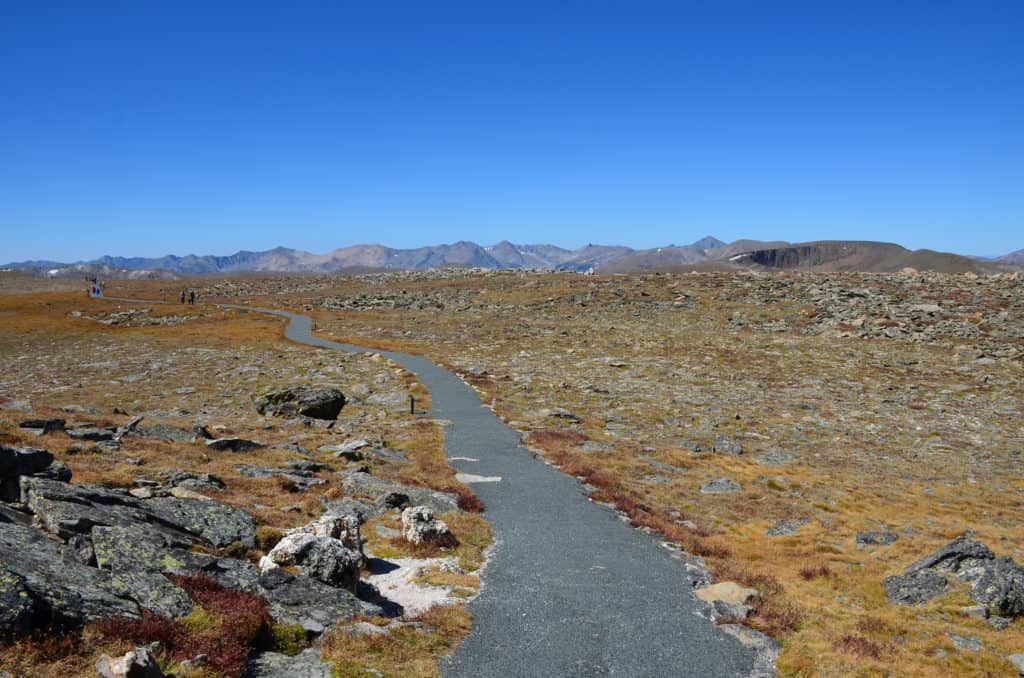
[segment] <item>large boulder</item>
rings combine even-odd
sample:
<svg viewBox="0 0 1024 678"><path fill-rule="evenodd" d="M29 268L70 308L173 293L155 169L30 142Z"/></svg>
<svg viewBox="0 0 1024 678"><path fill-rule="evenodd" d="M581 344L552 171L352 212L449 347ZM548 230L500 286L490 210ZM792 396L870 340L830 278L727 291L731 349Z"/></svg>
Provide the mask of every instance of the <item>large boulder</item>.
<svg viewBox="0 0 1024 678"><path fill-rule="evenodd" d="M109 617L137 617L140 612L138 603L112 585L107 573L80 563L68 547L46 536L39 530L14 523L0 523L0 635L25 632L30 629L51 626L78 626L87 622Z"/></svg>
<svg viewBox="0 0 1024 678"><path fill-rule="evenodd" d="M37 448L12 448L0 444L0 478L10 478L37 473L47 468L54 460L53 455L46 450Z"/></svg>
<svg viewBox="0 0 1024 678"><path fill-rule="evenodd" d="M446 523L435 518L431 510L424 506L415 506L404 509L401 517L403 528L403 537L412 544L425 544L441 546L450 546L455 543L455 539Z"/></svg>
<svg viewBox="0 0 1024 678"><path fill-rule="evenodd" d="M976 602L986 605L993 614L1009 617L1024 615L1024 569L1009 557L1002 557L991 562L975 582L973 586L972 596Z"/></svg>
<svg viewBox="0 0 1024 678"><path fill-rule="evenodd" d="M166 545L188 547L198 542L205 542L217 547L227 546L237 541L249 547L254 544L256 526L253 517L240 509L212 499L191 499L174 497L136 498L126 491L89 484L69 484L42 478L22 477L22 499L36 515L44 528L66 540L77 534L88 534L94 526L120 526L147 525L149 530L161 537Z"/></svg>
<svg viewBox="0 0 1024 678"><path fill-rule="evenodd" d="M359 583L359 566L363 559L358 517L353 516L323 516L318 520L287 532L261 562L261 568L265 572L279 566L296 566L301 573L332 586L341 587L355 593Z"/></svg>
<svg viewBox="0 0 1024 678"><path fill-rule="evenodd" d="M942 574L926 569L898 575L893 575L886 578L882 583L891 602L907 605L915 605L924 603L945 592L948 587L947 579Z"/></svg>
<svg viewBox="0 0 1024 678"><path fill-rule="evenodd" d="M962 535L949 543L927 556L913 563L906 568L905 572L910 573L927 569L958 573L964 569L977 566L983 561L990 561L996 557L991 549L982 542L972 539L966 535Z"/></svg>
<svg viewBox="0 0 1024 678"><path fill-rule="evenodd" d="M254 400L258 413L290 418L300 416L326 420L336 419L345 403L345 397L339 390L332 388L321 388L302 385L266 391Z"/></svg>

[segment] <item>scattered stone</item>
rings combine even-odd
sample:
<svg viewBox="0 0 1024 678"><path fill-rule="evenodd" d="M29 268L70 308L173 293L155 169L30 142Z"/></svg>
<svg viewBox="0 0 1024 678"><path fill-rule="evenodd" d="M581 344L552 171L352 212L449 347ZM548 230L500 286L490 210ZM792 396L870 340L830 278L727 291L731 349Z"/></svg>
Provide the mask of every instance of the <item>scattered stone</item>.
<svg viewBox="0 0 1024 678"><path fill-rule="evenodd" d="M315 648L308 648L294 656L273 652L264 652L254 657L249 663L245 674L247 678L332 678L332 666L322 661L319 651ZM371 676L367 671L362 671L365 675Z"/></svg>
<svg viewBox="0 0 1024 678"><path fill-rule="evenodd" d="M188 430L160 423L150 426L137 428L132 432L139 436L148 438L166 440L177 442L195 442L197 438L196 434L194 430Z"/></svg>
<svg viewBox="0 0 1024 678"><path fill-rule="evenodd" d="M991 627L997 631L1004 631L1011 623L1013 620L1007 617L993 615L989 617L988 622Z"/></svg>
<svg viewBox="0 0 1024 678"><path fill-rule="evenodd" d="M733 480L726 478L721 478L703 484L700 488L700 492L704 494L729 493L742 491L742 487Z"/></svg>
<svg viewBox="0 0 1024 678"><path fill-rule="evenodd" d="M884 531L869 531L865 532L856 532L856 542L858 546L863 547L870 545L890 545L898 540L898 535L892 532Z"/></svg>
<svg viewBox="0 0 1024 678"><path fill-rule="evenodd" d="M732 437L727 435L722 434L715 437L712 447L712 451L717 453L735 456L742 455L743 451L741 443Z"/></svg>
<svg viewBox="0 0 1024 678"><path fill-rule="evenodd" d="M206 446L217 451L246 452L264 447L263 444L247 439L235 437L215 439L205 441Z"/></svg>
<svg viewBox="0 0 1024 678"><path fill-rule="evenodd" d="M989 616L989 611L987 607L983 605L974 605L972 606L965 606L960 608L960 612L966 616L981 619L987 619Z"/></svg>
<svg viewBox="0 0 1024 678"><path fill-rule="evenodd" d="M355 439L336 445L326 445L319 448L319 452L333 453L336 458L343 458L349 461L360 461L365 459L365 455L360 451L371 446L370 442L364 439Z"/></svg>
<svg viewBox="0 0 1024 678"><path fill-rule="evenodd" d="M403 510L402 515L403 535L406 540L413 544L428 544L440 546L453 546L456 540L445 522L435 519L432 511L424 506L413 506Z"/></svg>
<svg viewBox="0 0 1024 678"><path fill-rule="evenodd" d="M102 678L164 678L164 674L156 660L152 657L148 649L141 646L119 658L113 658L107 655L102 655L96 665L96 670Z"/></svg>
<svg viewBox="0 0 1024 678"><path fill-rule="evenodd" d="M1018 671L1019 675L1024 676L1024 654L1016 654L1005 657Z"/></svg>
<svg viewBox="0 0 1024 678"><path fill-rule="evenodd" d="M982 641L978 638L974 636L965 636L949 633L948 636L955 646L961 649L976 652L981 651L983 647Z"/></svg>
<svg viewBox="0 0 1024 678"><path fill-rule="evenodd" d="M222 479L215 475L207 473L199 473L175 469L171 469L160 473L157 476L173 487L178 487L190 490L224 490L226 486Z"/></svg>
<svg viewBox="0 0 1024 678"><path fill-rule="evenodd" d="M909 572L901 575L893 575L886 578L883 582L883 586L890 601L900 604L909 605L915 605L924 603L945 592L948 586L947 580L943 575L928 569Z"/></svg>
<svg viewBox="0 0 1024 678"><path fill-rule="evenodd" d="M44 419L30 419L24 420L19 423L19 427L37 435L43 435L55 431L63 431L65 428L66 420L59 418L48 418Z"/></svg>
<svg viewBox="0 0 1024 678"><path fill-rule="evenodd" d="M85 427L69 429L65 431L67 435L77 440L98 441L109 441L113 440L116 433L116 429L110 428Z"/></svg>
<svg viewBox="0 0 1024 678"><path fill-rule="evenodd" d="M957 572L963 567L972 567L982 561L994 559L994 554L984 543L971 539L966 535L962 535L933 553L917 561L906 568L907 573L928 569L935 569L953 572Z"/></svg>
<svg viewBox="0 0 1024 678"><path fill-rule="evenodd" d="M977 602L988 606L992 613L1002 616L1013 617L1024 615L1024 569L1008 557L1004 556L991 562L973 585L972 597Z"/></svg>
<svg viewBox="0 0 1024 678"><path fill-rule="evenodd" d="M368 473L359 471L354 471L343 474L341 482L342 487L349 493L371 497L375 503L383 496L393 493L399 493L408 496L411 504L425 506L435 513L443 513L462 510L458 507L458 498L456 494L437 491L432 489L396 483L378 478Z"/></svg>
<svg viewBox="0 0 1024 678"><path fill-rule="evenodd" d="M801 527L809 523L809 520L803 519L801 520L790 520L778 522L765 532L766 536L773 537L790 535L794 533Z"/></svg>
<svg viewBox="0 0 1024 678"><path fill-rule="evenodd" d="M783 465L795 461L797 457L779 449L773 449L755 457L755 460L759 463L767 465Z"/></svg>
<svg viewBox="0 0 1024 678"><path fill-rule="evenodd" d="M331 388L319 388L308 386L294 386L269 391L254 399L258 413L284 417L304 416L324 420L336 420L345 403L345 397L339 390Z"/></svg>
<svg viewBox="0 0 1024 678"><path fill-rule="evenodd" d="M727 581L713 584L696 589L695 594L698 598L709 603L717 601L738 605L746 605L758 599L760 595L756 589L744 587L735 582Z"/></svg>

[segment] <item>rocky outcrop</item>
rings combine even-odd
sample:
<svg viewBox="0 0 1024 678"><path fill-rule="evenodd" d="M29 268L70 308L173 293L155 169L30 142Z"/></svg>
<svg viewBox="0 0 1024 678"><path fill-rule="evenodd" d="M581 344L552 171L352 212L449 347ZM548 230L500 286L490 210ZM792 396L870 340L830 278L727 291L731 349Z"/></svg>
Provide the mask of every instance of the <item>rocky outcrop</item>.
<svg viewBox="0 0 1024 678"><path fill-rule="evenodd" d="M258 413L290 418L300 416L324 420L336 420L345 402L345 397L339 390L332 388L323 388L301 385L267 391L254 400Z"/></svg>
<svg viewBox="0 0 1024 678"><path fill-rule="evenodd" d="M157 662L150 653L149 648L139 647L118 658L113 658L107 655L102 655L96 665L97 672L101 678L164 678L165 675Z"/></svg>
<svg viewBox="0 0 1024 678"><path fill-rule="evenodd" d="M404 509L402 513L403 537L412 544L425 544L441 546L450 546L455 543L455 539L446 523L435 518L432 511L424 506L415 506Z"/></svg>
<svg viewBox="0 0 1024 678"><path fill-rule="evenodd" d="M170 546L188 547L196 543L207 543L220 548L236 542L252 546L255 535L255 520L243 510L215 500L184 499L175 497L155 497L151 499L139 499L122 490L87 484L69 484L42 478L23 477L21 482L22 498L45 529L66 540L77 534L87 534L96 526L130 526L144 524Z"/></svg>
<svg viewBox="0 0 1024 678"><path fill-rule="evenodd" d="M995 616L1012 617L1024 615L1024 568L1007 556L997 558L988 545L963 535L906 568L903 574L887 577L882 583L891 602L903 604L921 604L945 592L956 582L971 582L973 600L985 608L985 613Z"/></svg>
<svg viewBox="0 0 1024 678"><path fill-rule="evenodd" d="M341 482L343 489L352 494L368 496L375 502L381 501L390 494L401 494L408 498L409 502L414 505L424 506L436 513L445 513L451 511L459 511L457 495L421 487L399 484L376 477L368 473L359 471L344 473Z"/></svg>

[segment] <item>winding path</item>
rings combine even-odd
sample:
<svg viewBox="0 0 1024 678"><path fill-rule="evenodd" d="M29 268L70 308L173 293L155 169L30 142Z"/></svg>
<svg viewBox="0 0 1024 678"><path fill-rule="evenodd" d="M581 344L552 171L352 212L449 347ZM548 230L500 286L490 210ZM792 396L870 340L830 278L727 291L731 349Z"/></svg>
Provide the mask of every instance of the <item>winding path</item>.
<svg viewBox="0 0 1024 678"><path fill-rule="evenodd" d="M653 538L628 526L617 514L588 500L577 481L544 463L520 445L520 435L482 405L475 391L448 371L417 355L380 351L415 374L432 393L432 415L453 422L446 434L445 452L461 473L501 478L498 482L477 483L474 488L486 504L496 541L480 595L469 604L475 620L471 634L441 666L445 677L497 678L555 676L701 677L750 675L754 664L753 652L696 614L697 603L684 578L682 564ZM287 339L308 345L350 351L374 350L313 337L309 317L278 310L238 306L227 307L288 317Z"/></svg>

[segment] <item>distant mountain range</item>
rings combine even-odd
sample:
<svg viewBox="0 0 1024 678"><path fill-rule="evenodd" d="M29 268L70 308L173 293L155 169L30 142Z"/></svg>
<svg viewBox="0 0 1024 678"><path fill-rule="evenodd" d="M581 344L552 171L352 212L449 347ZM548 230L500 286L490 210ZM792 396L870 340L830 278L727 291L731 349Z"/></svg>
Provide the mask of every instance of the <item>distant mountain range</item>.
<svg viewBox="0 0 1024 678"><path fill-rule="evenodd" d="M860 241L823 241L795 244L779 241L739 240L728 244L709 235L689 245L637 250L623 246L589 245L573 250L545 244L523 245L504 241L488 247L467 241L409 249L396 249L374 244L349 246L320 255L283 247L260 252L241 251L228 256L194 255L153 258L105 256L95 260L70 264L46 260L17 262L4 266L54 276L100 275L107 277L173 277L250 272L279 272L322 273L357 270L422 269L450 266L511 269L551 269L607 273L692 268L719 269L744 268L775 270L897 271L907 267L950 272L987 272L1000 270L1007 265L1024 265L1024 249L992 261L927 250L910 251L896 244Z"/></svg>

